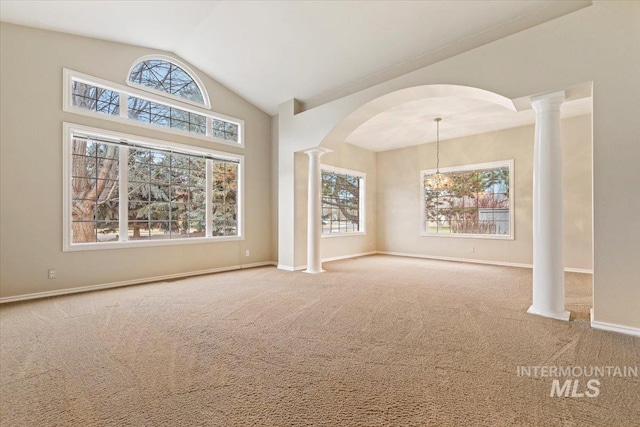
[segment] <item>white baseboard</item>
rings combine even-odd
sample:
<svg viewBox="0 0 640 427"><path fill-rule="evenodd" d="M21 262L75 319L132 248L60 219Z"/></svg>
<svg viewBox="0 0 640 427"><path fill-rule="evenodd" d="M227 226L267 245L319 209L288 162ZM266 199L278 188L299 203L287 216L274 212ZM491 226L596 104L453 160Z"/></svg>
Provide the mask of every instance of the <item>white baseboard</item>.
<svg viewBox="0 0 640 427"><path fill-rule="evenodd" d="M5 303L42 298L99 290L127 286L176 279L221 272L238 270L258 267L270 265L275 265L276 263L272 261L238 265L181 273L160 276L156 276L138 279L94 285L78 287L66 289L40 292L15 296L0 298L0 304Z"/></svg>
<svg viewBox="0 0 640 427"><path fill-rule="evenodd" d="M282 270L289 271L294 272L292 271L297 271L306 269L306 265L302 266L296 266L298 267L284 265L280 264L277 264L277 268Z"/></svg>
<svg viewBox="0 0 640 427"><path fill-rule="evenodd" d="M406 257L447 261L491 265L525 268L533 269L533 264L516 263L496 261L474 259L450 257L439 256L418 254L404 253L382 251L374 252L381 255L386 255ZM593 270L566 267L564 272L571 272L589 274L593 274Z"/></svg>
<svg viewBox="0 0 640 427"><path fill-rule="evenodd" d="M379 253L375 251L371 251L371 252L351 254L341 256L326 258L324 258L320 261L324 262L328 262L365 256L374 255ZM289 266L278 264L277 268L282 270L289 271L298 271L307 269L307 264L300 266Z"/></svg>
<svg viewBox="0 0 640 427"><path fill-rule="evenodd" d="M590 323L592 328L606 331L615 332L619 333L633 336L640 337L640 328L626 326L604 322L594 320L593 308L590 311Z"/></svg>
<svg viewBox="0 0 640 427"><path fill-rule="evenodd" d="M593 270L589 269L576 268L566 267L564 271L567 272L579 273L586 274L593 274ZM529 268L533 268L532 264Z"/></svg>
<svg viewBox="0 0 640 427"><path fill-rule="evenodd" d="M354 258L373 255L378 254L378 252L376 251L372 251L370 252L352 254L334 257L326 258L322 259L323 262L328 262L346 259Z"/></svg>

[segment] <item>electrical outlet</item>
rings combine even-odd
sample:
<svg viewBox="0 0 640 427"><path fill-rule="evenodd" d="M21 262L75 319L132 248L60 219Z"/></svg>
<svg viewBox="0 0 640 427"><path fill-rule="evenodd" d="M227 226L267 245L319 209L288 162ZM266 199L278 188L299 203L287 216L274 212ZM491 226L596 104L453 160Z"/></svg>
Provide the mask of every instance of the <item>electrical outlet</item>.
<svg viewBox="0 0 640 427"><path fill-rule="evenodd" d="M57 273L55 269L49 269L48 272L48 279L56 279L57 277Z"/></svg>
<svg viewBox="0 0 640 427"><path fill-rule="evenodd" d="M245 250L245 256L248 257L250 256L250 250L246 249L248 250Z"/></svg>

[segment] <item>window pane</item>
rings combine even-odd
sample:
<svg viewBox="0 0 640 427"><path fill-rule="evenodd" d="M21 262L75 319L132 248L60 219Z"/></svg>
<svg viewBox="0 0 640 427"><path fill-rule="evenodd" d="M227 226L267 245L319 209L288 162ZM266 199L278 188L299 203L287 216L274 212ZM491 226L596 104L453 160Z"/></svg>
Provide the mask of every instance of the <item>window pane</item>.
<svg viewBox="0 0 640 427"><path fill-rule="evenodd" d="M170 175L171 183L174 186L188 186L189 184L190 177L189 173L189 169L186 169L172 167ZM188 168L188 162L186 167Z"/></svg>
<svg viewBox="0 0 640 427"><path fill-rule="evenodd" d="M171 156L171 167L174 168L189 169L190 161L189 163L190 156L183 155L174 153L172 153Z"/></svg>
<svg viewBox="0 0 640 427"><path fill-rule="evenodd" d="M72 104L77 107L91 111L112 115L119 115L119 93L73 80L72 83Z"/></svg>
<svg viewBox="0 0 640 427"><path fill-rule="evenodd" d="M95 225L95 222L91 221L73 221L72 224L72 243L89 243L97 241Z"/></svg>
<svg viewBox="0 0 640 427"><path fill-rule="evenodd" d="M466 170L446 173L442 173L443 179L440 185L433 179L433 175L425 175L423 180L424 192L424 205L427 222L424 230L429 233L500 235L509 235L510 214L509 185L509 167L501 167L489 169L475 169L471 166Z"/></svg>
<svg viewBox="0 0 640 427"><path fill-rule="evenodd" d="M212 221L213 236L222 236L237 235L237 221L236 219L237 211L238 168L237 164L223 161L213 161L212 204L213 204Z"/></svg>
<svg viewBox="0 0 640 427"><path fill-rule="evenodd" d="M151 229L150 230L150 239L155 240L162 240L171 238L170 229L170 221L151 221L150 224Z"/></svg>
<svg viewBox="0 0 640 427"><path fill-rule="evenodd" d="M171 178L170 170L167 166L159 165L152 165L150 168L150 177L151 182L160 185L168 185L170 182L170 176Z"/></svg>
<svg viewBox="0 0 640 427"><path fill-rule="evenodd" d="M230 141L237 142L238 140L238 126L232 123L217 119L212 119L212 135L215 137Z"/></svg>
<svg viewBox="0 0 640 427"><path fill-rule="evenodd" d="M357 176L336 173L329 171L322 171L322 197L323 219L323 234L338 233L352 233L360 230L360 190L361 178Z"/></svg>
<svg viewBox="0 0 640 427"><path fill-rule="evenodd" d="M83 243L96 242L103 230L107 228L104 221L118 220L119 206L119 185L118 176L119 148L115 145L100 143L84 138L72 138L71 185L71 201L72 243ZM96 224L96 220L103 221L100 223L101 231Z"/></svg>
<svg viewBox="0 0 640 427"><path fill-rule="evenodd" d="M119 225L118 221L96 221L96 229L97 233L96 238L98 242L115 242L119 240Z"/></svg>
<svg viewBox="0 0 640 427"><path fill-rule="evenodd" d="M149 225L148 221L131 221L131 219L128 223L128 240L148 240L150 237L150 232Z"/></svg>
<svg viewBox="0 0 640 427"><path fill-rule="evenodd" d="M213 160L157 149L144 149L128 146L127 171L128 175L127 200L128 218L120 218L119 145L78 137L72 140L70 157L71 163L71 239L72 243L109 242L119 241L120 221L127 221L129 240L146 240L206 237L207 225L207 191L211 195L213 236L238 236L238 164L233 162ZM207 183L206 164L212 165L212 179Z"/></svg>
<svg viewBox="0 0 640 427"><path fill-rule="evenodd" d="M193 79L186 71L174 64L166 61L158 60L147 60L138 64L133 68L129 77L129 81L160 91L165 92L190 100L200 103L204 103L204 99L202 93Z"/></svg>

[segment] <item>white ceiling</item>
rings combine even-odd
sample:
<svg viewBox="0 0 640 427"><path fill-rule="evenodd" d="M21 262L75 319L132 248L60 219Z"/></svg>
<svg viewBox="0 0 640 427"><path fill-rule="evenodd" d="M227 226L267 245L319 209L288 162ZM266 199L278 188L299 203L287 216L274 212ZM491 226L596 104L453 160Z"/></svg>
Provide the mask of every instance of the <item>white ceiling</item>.
<svg viewBox="0 0 640 427"><path fill-rule="evenodd" d="M436 97L417 100L396 106L374 116L354 130L346 139L347 142L372 151L383 151L436 141L436 127L435 118L440 116L443 120L440 124L440 141L533 124L535 120L535 112L531 109L518 112L490 102L474 99L455 97ZM561 106L561 117L571 117L590 113L592 108L591 97L566 102Z"/></svg>
<svg viewBox="0 0 640 427"><path fill-rule="evenodd" d="M270 114L276 114L280 103L294 97L311 105L327 101L505 36L588 5L588 1L336 1L4 1L0 2L0 17L2 21L143 46L173 52Z"/></svg>

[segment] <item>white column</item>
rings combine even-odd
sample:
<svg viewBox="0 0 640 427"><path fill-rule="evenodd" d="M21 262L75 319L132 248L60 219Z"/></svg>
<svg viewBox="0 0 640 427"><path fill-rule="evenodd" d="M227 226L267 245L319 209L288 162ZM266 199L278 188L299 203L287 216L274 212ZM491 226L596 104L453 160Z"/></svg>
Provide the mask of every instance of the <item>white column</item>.
<svg viewBox="0 0 640 427"><path fill-rule="evenodd" d="M306 273L315 274L325 272L322 268L321 255L321 237L322 229L321 206L321 180L320 157L331 150L317 147L304 152L309 156L308 195L307 254L307 266Z"/></svg>
<svg viewBox="0 0 640 427"><path fill-rule="evenodd" d="M533 97L531 103L536 113L534 150L533 181L533 303L527 312L533 314L563 320L569 320L570 314L565 308L564 281L564 251L562 177L562 162L560 120L560 108L565 99L564 91Z"/></svg>

